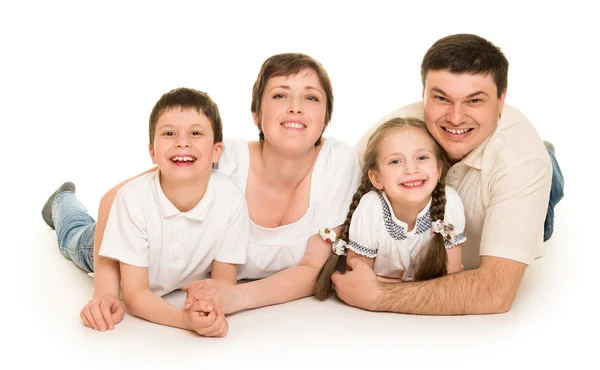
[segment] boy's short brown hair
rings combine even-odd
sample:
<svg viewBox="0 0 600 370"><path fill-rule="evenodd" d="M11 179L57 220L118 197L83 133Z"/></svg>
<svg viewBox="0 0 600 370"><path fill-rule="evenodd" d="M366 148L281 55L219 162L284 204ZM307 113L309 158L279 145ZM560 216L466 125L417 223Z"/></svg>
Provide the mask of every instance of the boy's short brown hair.
<svg viewBox="0 0 600 370"><path fill-rule="evenodd" d="M197 90L189 88L176 88L162 95L153 108L149 120L149 142L153 146L157 121L166 110L174 107L178 107L182 109L193 109L200 113L204 114L208 118L211 123L214 137L214 143L222 142L223 138L222 122L217 104L213 101L207 93Z"/></svg>

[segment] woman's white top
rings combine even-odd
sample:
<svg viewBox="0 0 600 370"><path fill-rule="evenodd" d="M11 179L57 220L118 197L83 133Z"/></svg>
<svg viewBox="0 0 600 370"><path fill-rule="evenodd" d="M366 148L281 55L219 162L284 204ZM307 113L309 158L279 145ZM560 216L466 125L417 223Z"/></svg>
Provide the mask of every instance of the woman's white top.
<svg viewBox="0 0 600 370"><path fill-rule="evenodd" d="M360 166L355 150L347 144L334 138L328 138L323 141L311 175L309 206L302 218L293 223L274 228L261 227L250 220L249 244L246 264L242 266L237 279L257 279L267 277L280 271L297 265L304 255L310 237L318 232L323 225L334 227L341 225L345 220L351 200L360 182ZM231 177L245 194L250 164L250 156L248 142L241 140L224 139L224 149L215 171ZM263 212L270 212L267 208Z"/></svg>

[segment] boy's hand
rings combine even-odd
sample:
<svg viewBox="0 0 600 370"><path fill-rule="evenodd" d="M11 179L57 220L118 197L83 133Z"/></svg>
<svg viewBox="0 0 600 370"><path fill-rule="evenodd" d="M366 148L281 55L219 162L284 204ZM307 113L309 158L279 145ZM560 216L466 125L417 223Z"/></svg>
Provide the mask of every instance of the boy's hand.
<svg viewBox="0 0 600 370"><path fill-rule="evenodd" d="M114 329L114 326L122 320L124 316L124 310L119 299L111 295L105 294L98 294L84 306L80 314L81 319L86 326L96 330L102 331Z"/></svg>
<svg viewBox="0 0 600 370"><path fill-rule="evenodd" d="M189 307L191 308L185 310L184 315L185 325L190 329L205 337L224 337L228 331L228 324L224 314L220 311L214 308L212 304L209 301L204 300L195 302Z"/></svg>

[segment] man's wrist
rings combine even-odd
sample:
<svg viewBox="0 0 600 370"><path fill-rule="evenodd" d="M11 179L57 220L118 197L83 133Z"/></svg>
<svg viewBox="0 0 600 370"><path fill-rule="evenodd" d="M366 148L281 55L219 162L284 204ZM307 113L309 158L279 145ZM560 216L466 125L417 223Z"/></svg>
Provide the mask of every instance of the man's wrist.
<svg viewBox="0 0 600 370"><path fill-rule="evenodd" d="M399 292L402 288L404 283L400 281L396 283L385 283L377 280L377 284L371 296L371 300L369 310L376 311L385 311L389 310L388 304L398 297Z"/></svg>
<svg viewBox="0 0 600 370"><path fill-rule="evenodd" d="M369 295L369 301L367 302L368 306L367 309L373 311L380 311L381 303L384 300L385 296L385 291L384 286L385 285L378 281L376 283L376 288L373 290L373 294Z"/></svg>

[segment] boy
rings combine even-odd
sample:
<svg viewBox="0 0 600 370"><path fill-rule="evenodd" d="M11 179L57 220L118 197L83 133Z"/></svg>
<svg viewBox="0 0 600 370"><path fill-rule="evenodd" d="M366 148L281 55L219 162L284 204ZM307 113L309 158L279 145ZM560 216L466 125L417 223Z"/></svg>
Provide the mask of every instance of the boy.
<svg viewBox="0 0 600 370"><path fill-rule="evenodd" d="M156 323L191 330L206 336L224 336L228 329L223 313L212 309L211 302L199 302L187 310L168 304L162 296L210 272L212 278L236 284L238 265L245 263L248 240L248 215L244 194L228 177L212 172L212 167L219 159L223 148L221 119L216 105L207 94L193 89L179 88L164 94L154 106L149 120L150 156L158 168L133 179L121 188L112 206L98 256L119 260L124 302L132 314ZM42 213L49 226L56 227L61 253L89 273L94 265L92 230L94 221L75 197L73 184L66 183L50 197ZM92 315L84 310L80 316L87 326L99 329ZM109 320L119 309L112 306L103 317ZM83 212L73 212L73 207L80 207Z"/></svg>

